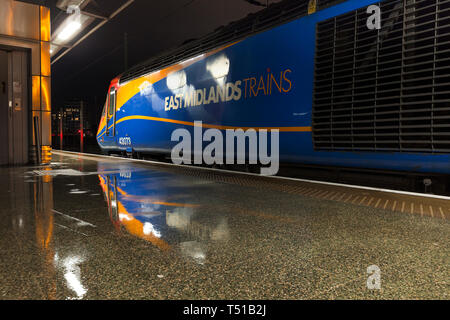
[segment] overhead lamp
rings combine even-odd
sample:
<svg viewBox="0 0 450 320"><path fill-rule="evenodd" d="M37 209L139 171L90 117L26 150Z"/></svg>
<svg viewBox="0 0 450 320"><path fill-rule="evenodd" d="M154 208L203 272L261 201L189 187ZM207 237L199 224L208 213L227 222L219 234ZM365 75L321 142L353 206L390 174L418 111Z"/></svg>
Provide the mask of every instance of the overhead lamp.
<svg viewBox="0 0 450 320"><path fill-rule="evenodd" d="M52 34L51 43L53 46L51 56L53 57L63 48L68 48L51 62L53 64L59 60L96 31L132 4L136 0L129 0L110 15L111 16L105 17L82 11L88 4L92 0L58 0L57 7L63 11L65 11L71 15ZM95 19L99 19L103 20L79 39L73 43L70 43L73 39L89 26Z"/></svg>
<svg viewBox="0 0 450 320"><path fill-rule="evenodd" d="M56 45L52 43L50 46L50 55L53 57L56 53L60 51L61 47Z"/></svg>
<svg viewBox="0 0 450 320"><path fill-rule="evenodd" d="M72 37L81 27L81 23L78 21L71 21L66 25L62 31L58 34L57 39L61 41L66 41Z"/></svg>

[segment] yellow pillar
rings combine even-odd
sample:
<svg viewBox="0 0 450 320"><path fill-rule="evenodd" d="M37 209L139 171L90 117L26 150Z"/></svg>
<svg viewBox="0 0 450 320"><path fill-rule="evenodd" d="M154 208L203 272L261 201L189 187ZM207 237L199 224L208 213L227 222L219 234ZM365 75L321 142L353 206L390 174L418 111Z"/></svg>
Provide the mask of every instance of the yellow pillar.
<svg viewBox="0 0 450 320"><path fill-rule="evenodd" d="M43 163L49 163L51 160L51 145L52 141L51 136L51 74L50 51L51 32L50 13L50 9L40 5L39 10L40 18L39 16L40 33L39 37L40 45L40 59L40 68L37 69L39 73L34 72L32 76L32 118L39 117L42 152L41 158ZM31 159L36 160L36 141L34 135L34 126L33 129L32 138Z"/></svg>

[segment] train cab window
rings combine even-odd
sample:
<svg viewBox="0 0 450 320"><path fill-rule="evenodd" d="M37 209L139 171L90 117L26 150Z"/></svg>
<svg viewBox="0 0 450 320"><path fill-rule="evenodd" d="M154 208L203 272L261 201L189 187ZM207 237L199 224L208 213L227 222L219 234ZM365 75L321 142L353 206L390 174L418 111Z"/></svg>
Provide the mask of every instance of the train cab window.
<svg viewBox="0 0 450 320"><path fill-rule="evenodd" d="M108 114L110 117L114 115L115 110L116 106L116 90L114 89L112 89L110 93L109 102Z"/></svg>

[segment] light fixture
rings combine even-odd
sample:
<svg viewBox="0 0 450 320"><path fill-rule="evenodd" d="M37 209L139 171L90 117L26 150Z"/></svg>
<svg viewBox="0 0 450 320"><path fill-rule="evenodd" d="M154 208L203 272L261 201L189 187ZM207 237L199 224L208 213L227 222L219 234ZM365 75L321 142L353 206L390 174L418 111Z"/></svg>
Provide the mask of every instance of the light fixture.
<svg viewBox="0 0 450 320"><path fill-rule="evenodd" d="M58 34L57 39L61 41L65 41L71 38L81 27L81 23L78 21L71 21L66 25L62 31Z"/></svg>
<svg viewBox="0 0 450 320"><path fill-rule="evenodd" d="M52 60L51 64L54 64L91 35L124 10L132 4L136 0L129 0L108 16L101 16L83 11L90 1L91 0L58 0L56 7L69 14L70 14L52 34L51 40L51 44L54 45L51 55L53 57L64 48L66 48L63 53L59 54L56 58ZM90 26L96 19L103 20L88 31L76 41L72 42L72 40L84 30Z"/></svg>
<svg viewBox="0 0 450 320"><path fill-rule="evenodd" d="M50 47L50 55L53 56L60 51L61 47L56 45L57 44L53 44L53 42Z"/></svg>

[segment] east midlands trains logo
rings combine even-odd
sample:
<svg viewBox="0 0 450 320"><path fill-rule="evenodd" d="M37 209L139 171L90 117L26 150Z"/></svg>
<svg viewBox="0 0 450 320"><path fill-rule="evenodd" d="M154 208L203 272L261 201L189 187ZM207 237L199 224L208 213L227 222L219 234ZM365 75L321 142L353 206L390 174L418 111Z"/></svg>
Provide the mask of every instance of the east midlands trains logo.
<svg viewBox="0 0 450 320"><path fill-rule="evenodd" d="M287 69L274 73L268 68L266 74L246 78L232 82L220 83L226 77L216 78L219 80L217 85L208 88L196 89L191 86L186 86L186 73L183 71L173 73L168 76L167 83L168 87L174 91L181 87L184 88L184 91L174 95L169 96L165 98L164 109L167 111L212 104L243 100L260 96L269 96L277 92L283 94L290 92L292 90L291 69ZM212 66L209 70L214 70Z"/></svg>

